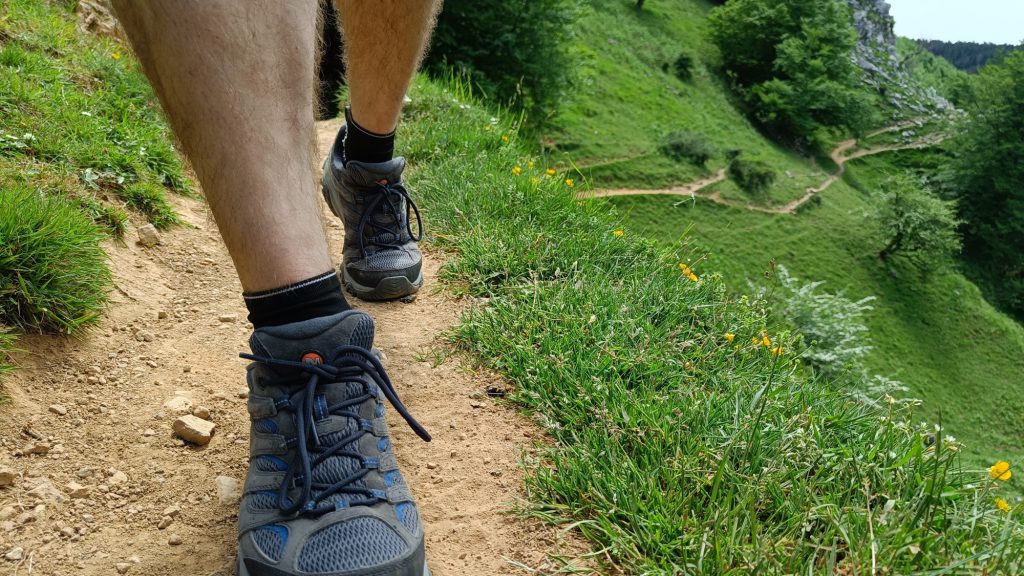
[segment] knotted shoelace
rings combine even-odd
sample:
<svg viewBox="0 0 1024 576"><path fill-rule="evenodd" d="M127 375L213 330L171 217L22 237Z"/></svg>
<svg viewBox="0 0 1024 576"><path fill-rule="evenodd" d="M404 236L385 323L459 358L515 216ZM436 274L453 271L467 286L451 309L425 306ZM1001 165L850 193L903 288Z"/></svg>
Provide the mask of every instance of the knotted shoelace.
<svg viewBox="0 0 1024 576"><path fill-rule="evenodd" d="M375 241L375 245L392 248L398 248L402 247L401 236L403 229L415 241L421 241L423 228L421 217L417 207L410 195L402 184L378 183L377 188L378 193L373 195L366 205L361 217L356 231L359 238L361 254L366 257L364 234L365 226L369 224L380 231L386 232L395 240L391 241L382 240ZM394 221L389 226L370 221L372 216L380 207L394 215ZM411 226L411 215L415 215L417 226L417 232L414 236ZM401 208L404 199L405 205L405 210L403 215ZM381 237L379 232L375 237Z"/></svg>
<svg viewBox="0 0 1024 576"><path fill-rule="evenodd" d="M431 441L431 435L414 418L399 398L394 386L377 357L367 350L358 346L346 345L336 350L334 358L331 363L315 364L242 353L241 357L267 365L297 369L309 375L309 379L297 396L277 402L279 409L292 409L296 431L295 446L297 454L288 467L278 493L278 508L287 516L300 512L305 515L318 516L342 507L373 504L388 499L384 492L353 485L375 468L374 459L344 448L372 431L360 425L355 432L328 445L323 442L316 430L314 412L316 388L321 384L356 383L362 385L364 393L326 407L326 413L361 420L360 414L351 409L376 396L370 392L370 383L362 376L367 375L416 434L425 441ZM329 484L313 481L313 470L336 455L352 458L360 461L360 469L346 477ZM363 497L324 504L325 500L337 493ZM300 497L293 501L287 496L292 487L298 485L302 487Z"/></svg>

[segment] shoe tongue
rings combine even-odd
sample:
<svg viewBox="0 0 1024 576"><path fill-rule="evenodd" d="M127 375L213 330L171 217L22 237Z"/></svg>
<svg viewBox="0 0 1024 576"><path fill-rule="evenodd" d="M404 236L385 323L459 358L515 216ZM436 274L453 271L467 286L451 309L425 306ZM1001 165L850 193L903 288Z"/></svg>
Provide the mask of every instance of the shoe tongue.
<svg viewBox="0 0 1024 576"><path fill-rule="evenodd" d="M374 336L374 326L372 318L366 313L354 310L349 310L337 314L284 325L259 328L251 335L250 344L253 354L282 360L307 361L318 363L329 361L338 347L345 345L357 346L368 350L372 348Z"/></svg>
<svg viewBox="0 0 1024 576"><path fill-rule="evenodd" d="M389 183L394 184L400 182L406 163L404 157L397 157L388 161L379 163L369 163L350 160L345 167L349 176L353 181L361 186L373 186L379 183Z"/></svg>

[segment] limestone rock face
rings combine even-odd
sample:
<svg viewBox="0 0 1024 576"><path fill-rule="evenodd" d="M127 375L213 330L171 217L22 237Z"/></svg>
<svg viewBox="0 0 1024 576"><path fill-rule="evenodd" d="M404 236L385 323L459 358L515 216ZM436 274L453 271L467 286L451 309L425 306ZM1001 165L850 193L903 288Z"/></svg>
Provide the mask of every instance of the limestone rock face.
<svg viewBox="0 0 1024 576"><path fill-rule="evenodd" d="M954 108L948 101L936 93L934 88L921 86L912 81L909 73L903 69L897 53L897 39L894 29L895 21L890 12L890 4L885 0L845 0L852 10L853 24L859 36L859 40L853 56L854 61L863 71L863 82L886 95L891 105L898 110L915 115L949 111Z"/></svg>

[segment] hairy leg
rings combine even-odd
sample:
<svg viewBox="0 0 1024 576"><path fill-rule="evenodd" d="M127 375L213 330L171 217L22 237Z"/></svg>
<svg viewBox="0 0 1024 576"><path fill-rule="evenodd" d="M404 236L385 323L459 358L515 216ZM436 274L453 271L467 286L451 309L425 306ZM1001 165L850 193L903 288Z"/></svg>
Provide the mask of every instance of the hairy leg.
<svg viewBox="0 0 1024 576"><path fill-rule="evenodd" d="M321 220L319 200L314 188L314 70L317 0L224 0L139 2L131 0L115 0L115 9L161 101L176 135L193 164L245 291L256 292L291 284L333 269Z"/></svg>
<svg viewBox="0 0 1024 576"><path fill-rule="evenodd" d="M438 0L336 0L343 28L351 110L353 118L359 126L376 134L387 134L395 130L405 95L426 48L438 9L442 3Z"/></svg>

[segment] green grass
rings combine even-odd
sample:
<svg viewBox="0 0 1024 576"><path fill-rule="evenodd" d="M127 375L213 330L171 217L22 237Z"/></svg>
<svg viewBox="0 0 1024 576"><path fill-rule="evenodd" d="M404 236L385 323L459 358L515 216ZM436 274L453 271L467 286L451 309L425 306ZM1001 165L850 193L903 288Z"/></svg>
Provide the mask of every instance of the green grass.
<svg viewBox="0 0 1024 576"><path fill-rule="evenodd" d="M8 327L0 326L0 379L2 379L3 375L11 371L13 367L10 363L10 354L13 353L16 336ZM0 392L0 406L6 402L6 397Z"/></svg>
<svg viewBox="0 0 1024 576"><path fill-rule="evenodd" d="M0 189L0 324L33 331L71 333L96 320L104 305L111 280L105 253L99 244L106 235L90 219L59 196L45 196L27 186L16 184Z"/></svg>
<svg viewBox="0 0 1024 576"><path fill-rule="evenodd" d="M962 446L928 424L919 426L908 405L897 400L879 410L853 400L840 382L813 381L803 368L791 334L773 323L765 302L733 297L713 270L721 263L698 261L699 246L657 244L632 233L615 234L622 224L598 202L580 204L558 176L549 179L533 168L514 176L512 166L527 166L528 154L521 148L510 124L476 105L463 91L420 82L415 87L404 125L402 151L413 163L409 181L422 199L432 243L447 255L442 277L453 291L482 299L455 327L451 339L484 366L499 372L514 386L513 400L533 414L553 439L526 461L531 512L548 521L573 527L592 540L605 568L639 574L847 574L892 573L1014 573L1024 568L1024 532L1015 517L996 510L994 498L1008 491L979 468L961 469ZM754 230L736 236L765 260L776 250ZM764 333L788 351L776 356L750 339ZM696 283L682 275L677 264L687 260L700 277ZM781 226L790 219L764 219L758 226ZM701 211L722 209L701 203Z"/></svg>
<svg viewBox="0 0 1024 576"><path fill-rule="evenodd" d="M1024 393L1014 385L1024 370L1024 328L988 305L975 287L954 268L944 268L924 277L906 265L890 270L876 257L882 244L868 219L869 196L840 181L822 195L822 204L793 217L782 217L728 208L704 201L677 203L668 198L650 197L619 198L611 201L628 222L628 229L669 246L680 245L683 231L692 230L688 242L708 254L708 267L722 273L727 285L736 293L749 292L748 284L765 285L764 275L773 261L784 264L792 274L807 281L825 280L827 289L844 292L853 299L876 295L875 310L867 317L873 349L866 360L870 370L899 380L909 387L911 396L925 400L919 414L926 419L943 422L948 432L964 442L967 462L978 465L1000 458L1024 460L1015 416L1024 412ZM903 169L942 164L942 153L911 150L864 158L848 164L848 175L862 190L871 191L887 174Z"/></svg>
<svg viewBox="0 0 1024 576"><path fill-rule="evenodd" d="M126 48L108 39L77 33L71 5L33 0L12 0L0 6L0 180L30 185L42 192L71 198L90 216L117 236L124 232L125 210L137 210L160 228L179 222L165 195L168 189L189 193L190 186L149 87Z"/></svg>
<svg viewBox="0 0 1024 576"><path fill-rule="evenodd" d="M0 4L0 183L0 325L31 331L72 333L96 320L104 305L111 280L101 242L111 236L121 239L129 225L129 215L134 212L162 228L180 222L168 200L168 191L191 194L191 186L148 85L127 48L112 40L76 32L73 4L38 0L13 0Z"/></svg>
<svg viewBox="0 0 1024 576"><path fill-rule="evenodd" d="M740 148L748 158L765 160L779 169L779 177L769 196L782 204L802 195L805 187L824 180L825 175L793 152L767 142L732 103L722 80L713 73L716 50L706 37L706 14L712 4L702 0L685 0L650 3L639 13L630 0L595 0L585 9L578 23L577 52L580 59L580 85L554 115L553 120L540 139L551 149L551 159L566 166L580 165L582 176L596 187L662 188L691 181L726 167L725 152ZM656 152L666 134L680 129L702 135L717 151L704 172L685 162L674 162ZM670 68L664 72L663 63L671 64L681 51L694 56L694 77L688 82L679 81ZM787 170L793 174L792 180L784 175ZM585 168L597 162L599 168Z"/></svg>

